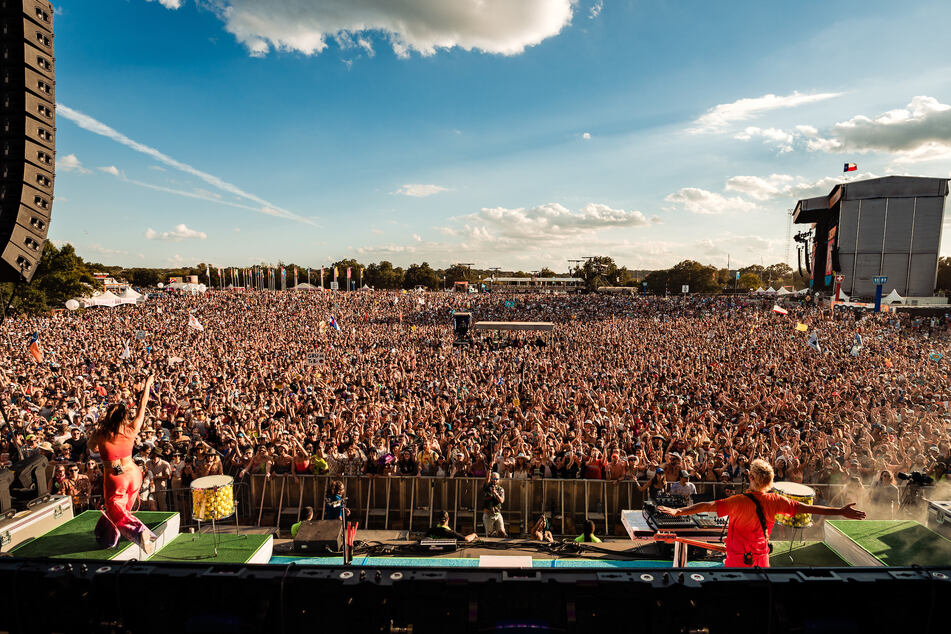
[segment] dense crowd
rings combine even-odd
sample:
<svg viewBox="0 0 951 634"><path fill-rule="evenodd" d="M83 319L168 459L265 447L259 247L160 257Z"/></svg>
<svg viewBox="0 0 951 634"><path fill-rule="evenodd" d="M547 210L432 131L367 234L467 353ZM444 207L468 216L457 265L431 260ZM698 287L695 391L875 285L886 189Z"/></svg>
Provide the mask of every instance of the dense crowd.
<svg viewBox="0 0 951 634"><path fill-rule="evenodd" d="M24 455L45 451L54 465L53 488L83 503L102 489L98 457L85 442L109 403L125 399L133 410L146 376L155 373L152 401L135 452L146 474L142 500L150 504L163 489L185 487L201 475L310 473L484 477L494 469L504 478L561 478L634 479L651 489L680 480L742 482L753 457L771 461L778 480L813 483L848 483L854 490L882 486L883 474L917 470L943 481L951 458L951 383L947 370L951 334L948 319L822 309L790 302L788 316L772 312L773 300L745 297L654 298L590 295L524 295L375 292L261 292L215 291L199 296L155 295L141 305L65 312L37 318L9 317L4 325L0 394L6 414L0 460L7 465ZM470 311L477 320L552 321L552 332L495 333L468 346L453 346L451 311ZM27 350L34 332L44 357L39 363ZM820 350L806 344L813 334Z"/></svg>

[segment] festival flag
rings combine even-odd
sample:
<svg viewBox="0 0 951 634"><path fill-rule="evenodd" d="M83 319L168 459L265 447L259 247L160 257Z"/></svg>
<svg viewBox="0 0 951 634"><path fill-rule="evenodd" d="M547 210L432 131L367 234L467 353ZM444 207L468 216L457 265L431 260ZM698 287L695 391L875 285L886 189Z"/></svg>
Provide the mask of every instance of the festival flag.
<svg viewBox="0 0 951 634"><path fill-rule="evenodd" d="M788 310L784 309L777 304L774 304L772 311L781 315L788 315Z"/></svg>
<svg viewBox="0 0 951 634"><path fill-rule="evenodd" d="M853 163L845 163L844 165L843 172L847 172L856 171L857 169L857 164Z"/></svg>
<svg viewBox="0 0 951 634"><path fill-rule="evenodd" d="M863 341L860 333L856 333L854 337L854 341L853 345L850 350L851 356L858 356L860 352L864 346Z"/></svg>
<svg viewBox="0 0 951 634"><path fill-rule="evenodd" d="M203 326L197 319L194 314L189 316L188 326L200 332L204 330Z"/></svg>
<svg viewBox="0 0 951 634"><path fill-rule="evenodd" d="M120 353L119 358L123 360L129 359L131 356L131 352L127 341L124 345L124 350Z"/></svg>
<svg viewBox="0 0 951 634"><path fill-rule="evenodd" d="M320 267L320 286L321 290L323 290L324 284L324 267Z"/></svg>
<svg viewBox="0 0 951 634"><path fill-rule="evenodd" d="M298 269L295 265L294 274L294 286L296 287L298 284Z"/></svg>
<svg viewBox="0 0 951 634"><path fill-rule="evenodd" d="M351 267L347 267L346 275L347 281L347 291L351 290Z"/></svg>
<svg viewBox="0 0 951 634"><path fill-rule="evenodd" d="M338 270L336 266L334 266L333 269L333 283L337 283L338 274Z"/></svg>
<svg viewBox="0 0 951 634"><path fill-rule="evenodd" d="M307 283L310 284L311 280L311 269L312 268L308 267L307 272Z"/></svg>
<svg viewBox="0 0 951 634"><path fill-rule="evenodd" d="M807 345L818 352L821 352L821 348L818 339L818 335L817 331L813 331L809 337L807 341Z"/></svg>
<svg viewBox="0 0 951 634"><path fill-rule="evenodd" d="M886 367L891 368L892 368L893 365L891 360L889 359L891 358L887 358L886 357L885 362Z"/></svg>
<svg viewBox="0 0 951 634"><path fill-rule="evenodd" d="M800 332L806 332L808 331L808 327L805 323L797 322L796 326L796 330Z"/></svg>
<svg viewBox="0 0 951 634"><path fill-rule="evenodd" d="M342 330L341 329L339 325L333 316L331 314L329 321L329 325L334 329L338 331Z"/></svg>
<svg viewBox="0 0 951 634"><path fill-rule="evenodd" d="M43 353L39 346L38 339L38 332L34 332L30 339L28 346L29 352L34 359L37 363L41 363L43 360Z"/></svg>

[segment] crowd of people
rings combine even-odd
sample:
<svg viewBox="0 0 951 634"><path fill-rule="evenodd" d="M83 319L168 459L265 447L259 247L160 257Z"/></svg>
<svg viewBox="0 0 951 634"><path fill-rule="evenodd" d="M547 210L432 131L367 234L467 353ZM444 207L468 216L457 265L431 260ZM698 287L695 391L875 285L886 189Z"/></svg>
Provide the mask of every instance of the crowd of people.
<svg viewBox="0 0 951 634"><path fill-rule="evenodd" d="M951 382L947 368L951 330L948 317L920 317L891 313L874 314L789 302L787 316L772 311L773 300L734 296L673 298L599 295L522 295L384 292L252 292L226 290L193 296L162 294L137 305L8 318L3 325L0 395L5 415L0 451L3 466L42 451L53 463L52 487L84 505L102 489L99 456L85 443L110 404L124 400L132 411L148 375L155 374L152 399L136 445L136 460L144 471L141 499L148 509L165 505L164 490L184 488L203 475L300 474L478 477L635 480L648 492L700 482L743 482L752 459L767 459L781 481L846 484L856 494L890 499L897 472L919 471L942 483L951 460ZM452 311L470 311L476 320L551 321L555 328L549 333L498 333L467 346L453 346ZM28 353L28 341L36 332L42 361Z"/></svg>

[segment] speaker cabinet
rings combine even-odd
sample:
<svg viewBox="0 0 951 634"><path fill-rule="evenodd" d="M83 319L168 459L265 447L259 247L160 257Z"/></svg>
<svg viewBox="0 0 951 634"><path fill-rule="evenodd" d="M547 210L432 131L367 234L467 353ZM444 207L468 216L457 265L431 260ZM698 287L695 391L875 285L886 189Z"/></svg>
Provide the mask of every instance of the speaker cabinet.
<svg viewBox="0 0 951 634"><path fill-rule="evenodd" d="M53 6L46 0L0 0L0 129L0 281L30 281L35 273L43 252L51 219L55 174L55 62L53 40Z"/></svg>
<svg viewBox="0 0 951 634"><path fill-rule="evenodd" d="M318 521L303 521L294 540L294 550L298 552L321 553L342 552L344 541L343 526L341 520L322 520Z"/></svg>

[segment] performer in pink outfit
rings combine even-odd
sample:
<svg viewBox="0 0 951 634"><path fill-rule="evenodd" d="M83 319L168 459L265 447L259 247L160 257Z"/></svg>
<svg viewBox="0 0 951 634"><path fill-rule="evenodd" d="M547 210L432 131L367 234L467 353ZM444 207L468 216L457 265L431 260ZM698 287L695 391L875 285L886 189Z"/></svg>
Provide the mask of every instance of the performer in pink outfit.
<svg viewBox="0 0 951 634"><path fill-rule="evenodd" d="M154 549L155 535L137 518L132 514L138 500L143 475L141 469L131 458L135 438L142 426L154 377L150 375L146 381L137 412L133 422L128 422L128 411L125 404L121 402L110 406L104 418L99 420L99 426L89 440L90 449L101 454L104 472L104 495L103 514L94 530L97 541L102 548L113 548L118 542L120 535L139 545L149 555Z"/></svg>

